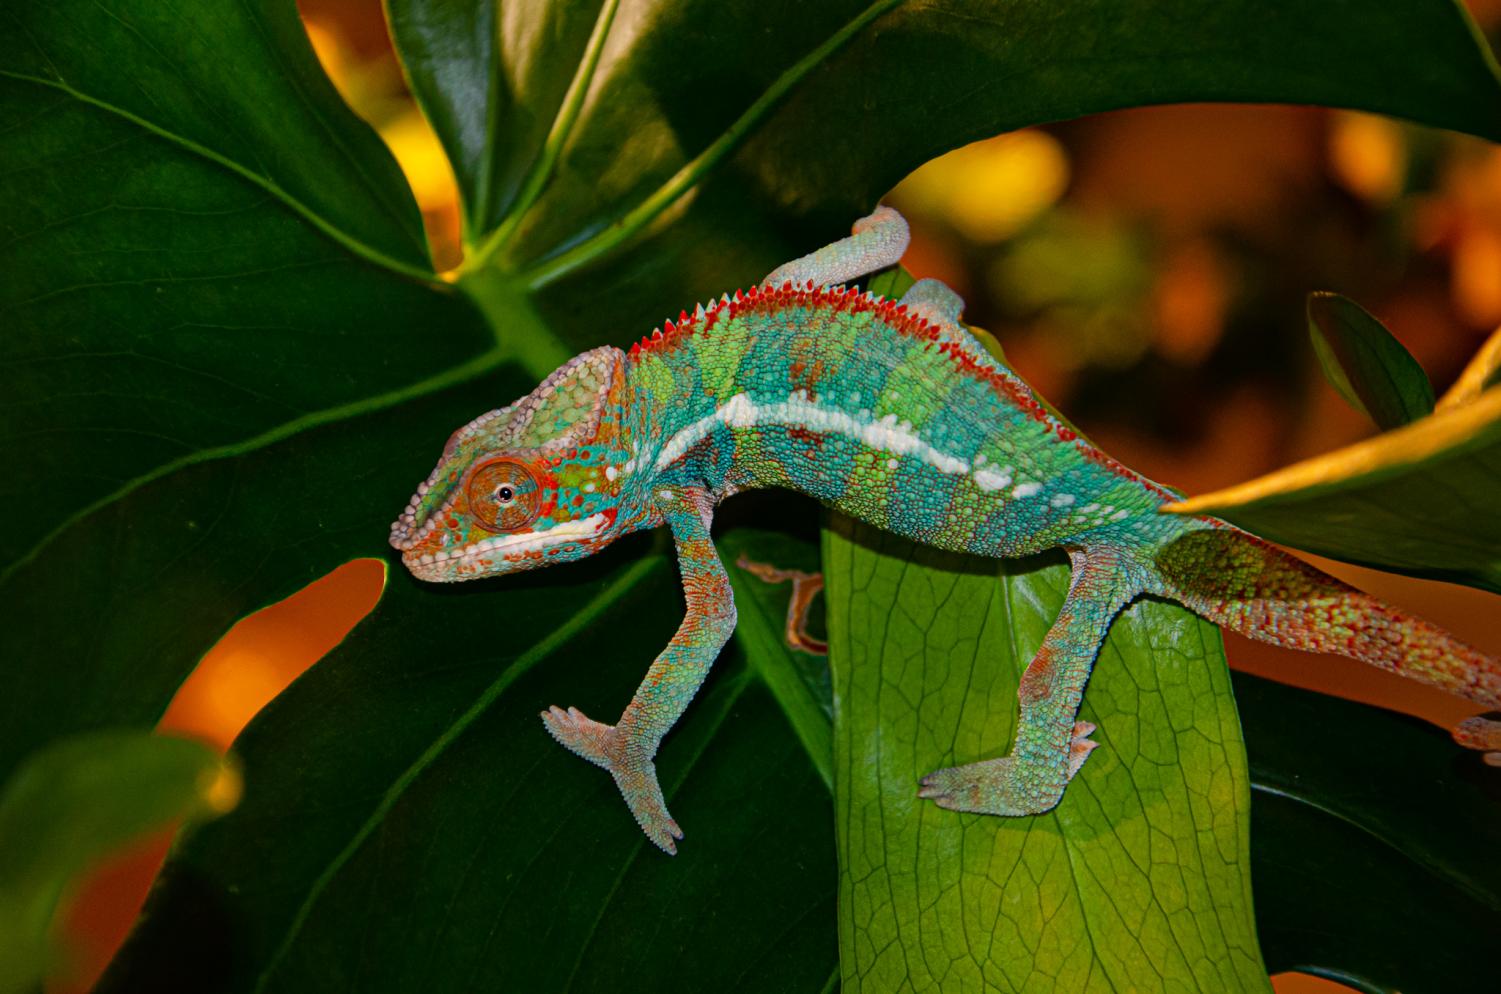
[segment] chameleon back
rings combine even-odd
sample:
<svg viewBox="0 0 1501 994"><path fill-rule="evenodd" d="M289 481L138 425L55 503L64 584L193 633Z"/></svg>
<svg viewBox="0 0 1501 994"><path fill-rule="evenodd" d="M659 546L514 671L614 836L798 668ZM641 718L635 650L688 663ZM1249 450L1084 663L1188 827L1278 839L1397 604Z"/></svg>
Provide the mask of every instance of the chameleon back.
<svg viewBox="0 0 1501 994"><path fill-rule="evenodd" d="M1103 529L1174 526L1154 510L1172 495L1106 457L1045 409L1029 388L966 333L957 335L898 304L850 289L783 289L747 291L683 319L631 349L629 377L638 409L645 412L654 466L677 481L729 492L750 487L783 486L809 494L873 525L936 547L990 556L1019 556Z"/></svg>

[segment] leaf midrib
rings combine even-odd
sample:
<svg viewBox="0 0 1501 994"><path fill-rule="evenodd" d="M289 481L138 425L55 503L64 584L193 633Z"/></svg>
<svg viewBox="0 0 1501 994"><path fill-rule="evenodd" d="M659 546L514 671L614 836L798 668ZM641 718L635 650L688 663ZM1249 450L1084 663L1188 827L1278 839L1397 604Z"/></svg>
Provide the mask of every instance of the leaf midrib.
<svg viewBox="0 0 1501 994"><path fill-rule="evenodd" d="M0 570L0 587L8 582L16 573L38 557L48 546L80 522L124 499L141 488L197 464L245 455L315 428L372 413L470 381L497 367L507 357L501 348L495 347L466 361L411 384L344 404L308 413L236 442L200 449L160 465L128 480L116 489L66 516L30 548Z"/></svg>
<svg viewBox="0 0 1501 994"><path fill-rule="evenodd" d="M433 742L388 788L375 808L314 881L301 900L282 940L261 969L253 991L260 994L291 947L320 896L340 870L374 832L420 775L443 755L447 748L517 680L571 639L623 596L661 562L658 556L648 555L634 563L553 631L520 654L475 700L473 704L449 724Z"/></svg>

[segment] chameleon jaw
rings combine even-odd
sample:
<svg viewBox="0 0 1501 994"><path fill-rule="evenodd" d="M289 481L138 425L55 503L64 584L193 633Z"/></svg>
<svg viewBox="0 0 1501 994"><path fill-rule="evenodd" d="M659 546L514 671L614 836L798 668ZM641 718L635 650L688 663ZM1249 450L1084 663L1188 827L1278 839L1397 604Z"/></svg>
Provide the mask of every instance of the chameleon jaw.
<svg viewBox="0 0 1501 994"><path fill-rule="evenodd" d="M612 514L601 512L585 518L569 521L544 530L494 536L456 551L423 552L415 548L403 550L402 561L417 579L433 582L452 582L522 569L541 564L540 553L553 547L587 542L600 538L612 519Z"/></svg>

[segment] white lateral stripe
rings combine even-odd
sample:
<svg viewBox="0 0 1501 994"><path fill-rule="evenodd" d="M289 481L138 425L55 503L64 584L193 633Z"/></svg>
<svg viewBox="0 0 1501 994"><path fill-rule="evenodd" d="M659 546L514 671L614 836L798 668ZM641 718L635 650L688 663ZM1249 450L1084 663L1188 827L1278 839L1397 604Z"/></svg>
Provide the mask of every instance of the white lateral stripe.
<svg viewBox="0 0 1501 994"><path fill-rule="evenodd" d="M670 438L656 459L656 469L662 470L681 457L720 424L733 428L747 428L759 425L778 424L803 427L816 432L839 434L856 440L870 447L902 455L912 455L946 473L958 474L970 472L970 463L938 450L912 433L910 422L898 422L895 415L889 415L877 421L861 420L841 411L823 407L796 394L786 402L758 405L744 393L739 393L714 412L681 430Z"/></svg>
<svg viewBox="0 0 1501 994"><path fill-rule="evenodd" d="M428 553L414 559L419 563L428 564L450 561L460 561L487 556L504 555L538 550L579 538L594 536L606 522L604 513L597 513L586 518L565 522L544 531L532 531L496 536L452 552Z"/></svg>
<svg viewBox="0 0 1501 994"><path fill-rule="evenodd" d="M997 472L989 470L977 469L973 474L974 481L979 488L984 491L993 491L1008 486L1012 481L1011 475L1001 472ZM979 463L981 457L977 457L976 463Z"/></svg>

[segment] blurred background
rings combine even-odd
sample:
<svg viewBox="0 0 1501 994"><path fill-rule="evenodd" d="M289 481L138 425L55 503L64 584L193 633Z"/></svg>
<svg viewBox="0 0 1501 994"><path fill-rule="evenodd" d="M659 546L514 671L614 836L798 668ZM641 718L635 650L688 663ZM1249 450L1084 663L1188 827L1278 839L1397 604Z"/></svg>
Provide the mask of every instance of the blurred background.
<svg viewBox="0 0 1501 994"><path fill-rule="evenodd" d="M995 332L1016 370L1116 458L1191 495L1225 486L1372 434L1373 426L1324 383L1308 343L1303 300L1314 289L1343 292L1382 319L1424 366L1440 393L1501 320L1501 147L1363 114L1277 106L1191 105L1118 112L998 137L951 153L913 173L887 199L911 220L915 239L905 261L916 275L943 278L968 301L967 321ZM160 726L226 746L257 710L332 646L374 606L384 579L381 561L350 563L288 600L242 622L209 654L182 689ZM407 92L389 43L379 0L300 0L313 46L348 102L382 134L406 172L425 217L439 269L455 266L460 256L454 184L443 152ZM1343 660L1304 656L1233 638L1227 640L1235 667L1420 715L1447 727L1473 710L1463 702ZM66 926L87 956L81 976L56 991L85 991L129 926L168 843L165 835L103 868L72 902ZM1317 561L1324 568L1438 622L1491 651L1501 651L1501 603L1489 594ZM1494 48L1501 33L1501 0L1468 0ZM1330 982L1284 974L1275 980L1279 994L1348 990Z"/></svg>

